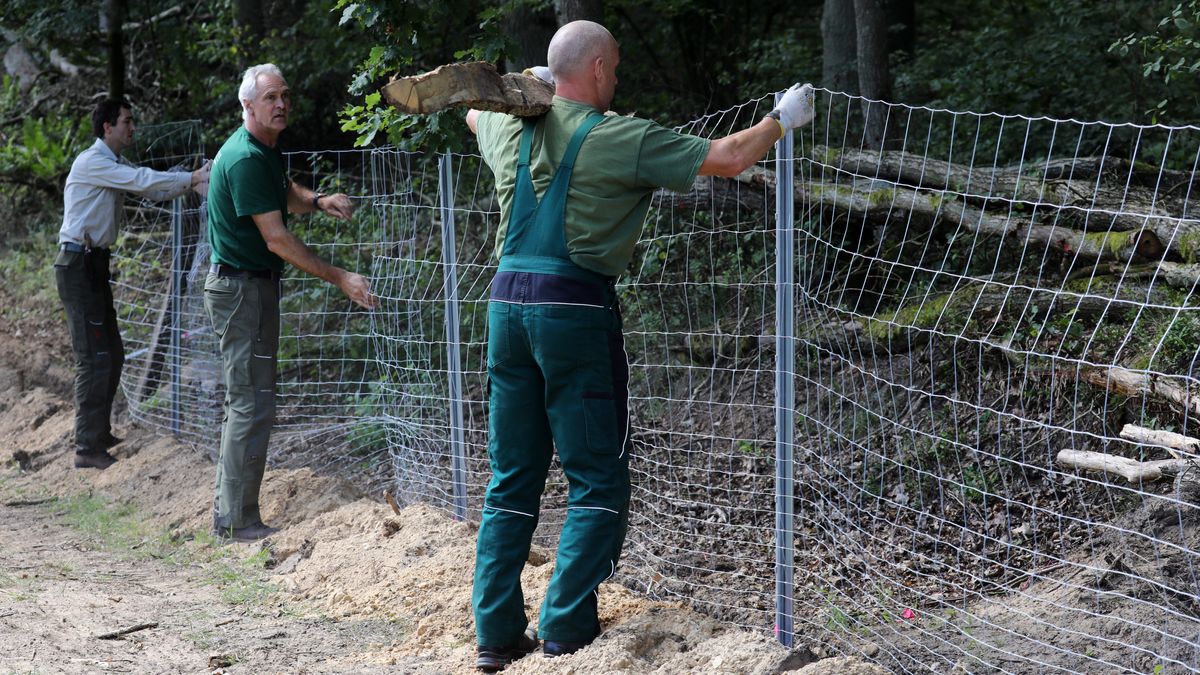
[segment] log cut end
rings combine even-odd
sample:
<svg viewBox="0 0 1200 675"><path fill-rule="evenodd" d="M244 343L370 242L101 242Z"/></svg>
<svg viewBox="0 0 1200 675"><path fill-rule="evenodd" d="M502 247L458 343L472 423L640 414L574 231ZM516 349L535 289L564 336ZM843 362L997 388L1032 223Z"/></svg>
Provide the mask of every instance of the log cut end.
<svg viewBox="0 0 1200 675"><path fill-rule="evenodd" d="M420 75L394 79L381 90L386 101L403 112L411 114L430 114L450 108L469 108L506 113L522 117L540 116L549 109L554 93L553 87L537 78L520 74L499 74L491 63L485 61L444 65L432 71Z"/></svg>

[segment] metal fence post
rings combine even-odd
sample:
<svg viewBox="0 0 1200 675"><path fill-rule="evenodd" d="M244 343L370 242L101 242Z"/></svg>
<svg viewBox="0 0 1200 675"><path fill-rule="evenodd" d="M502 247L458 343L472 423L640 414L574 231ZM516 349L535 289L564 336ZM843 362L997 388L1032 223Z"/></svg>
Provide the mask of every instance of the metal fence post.
<svg viewBox="0 0 1200 675"><path fill-rule="evenodd" d="M460 347L460 326L457 281L452 155L447 152L439 159L439 205L442 223L442 255L444 267L444 293L446 306L445 310L450 418L451 477L453 486L453 515L456 520L465 520L467 507L464 434L463 421L463 380Z"/></svg>
<svg viewBox="0 0 1200 675"><path fill-rule="evenodd" d="M170 309L170 341L169 350L171 386L170 392L170 420L172 433L178 436L181 431L181 420L182 316L182 308L184 296L183 284L186 278L186 272L183 268L184 252L183 216L182 218L183 201L181 197L171 201L171 217L173 242L172 253L172 269Z"/></svg>
<svg viewBox="0 0 1200 675"><path fill-rule="evenodd" d="M776 528L776 614L775 633L779 642L790 650L794 642L794 484L793 469L795 385L793 372L795 360L794 326L795 302L793 190L793 135L790 130L775 146L777 247L776 254L776 371L775 375L776 467Z"/></svg>

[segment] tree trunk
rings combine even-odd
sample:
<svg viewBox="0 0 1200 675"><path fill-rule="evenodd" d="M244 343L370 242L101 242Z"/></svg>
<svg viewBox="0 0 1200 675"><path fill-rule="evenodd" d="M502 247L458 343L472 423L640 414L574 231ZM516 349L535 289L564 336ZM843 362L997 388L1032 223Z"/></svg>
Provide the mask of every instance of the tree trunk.
<svg viewBox="0 0 1200 675"><path fill-rule="evenodd" d="M587 20L603 24L604 7L603 0L555 0L555 8L558 26L561 26L575 20Z"/></svg>
<svg viewBox="0 0 1200 675"><path fill-rule="evenodd" d="M518 3L505 20L506 31L514 40L516 49L506 59L505 65L507 72L518 73L528 67L546 65L548 44L557 28L553 7L547 6L540 9L535 9L523 3Z"/></svg>
<svg viewBox="0 0 1200 675"><path fill-rule="evenodd" d="M124 44L122 28L127 8L127 0L105 0L101 17L102 28L107 34L109 61L109 98L121 100L124 96L125 72L125 65L123 48Z"/></svg>
<svg viewBox="0 0 1200 675"><path fill-rule="evenodd" d="M854 9L857 32L857 64L859 92L863 97L877 101L888 101L891 97L891 83L888 62L888 29L886 17L881 0L854 0ZM887 138L888 108L885 103L862 101L865 130L864 146L873 149L882 149Z"/></svg>
<svg viewBox="0 0 1200 675"><path fill-rule="evenodd" d="M828 89L853 95L857 93L858 87L856 62L857 56L857 46L854 7L850 0L825 0L821 21L822 48L823 52L822 73L823 86Z"/></svg>

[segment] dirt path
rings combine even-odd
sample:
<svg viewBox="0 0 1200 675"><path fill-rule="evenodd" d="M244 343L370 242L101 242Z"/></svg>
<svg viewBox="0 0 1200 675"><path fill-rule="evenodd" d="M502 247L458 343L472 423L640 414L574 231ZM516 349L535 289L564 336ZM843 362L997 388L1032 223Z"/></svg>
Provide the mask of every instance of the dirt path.
<svg viewBox="0 0 1200 675"><path fill-rule="evenodd" d="M135 551L110 551L97 538L64 523L66 506L58 500L45 504L4 507L0 530L0 663L0 672L126 673L204 673L226 664L228 672L386 672L384 666L370 667L354 656L359 652L382 647L396 636L395 624L379 620L328 621L297 616L278 603L231 602L211 576L216 571L237 571L228 561L174 565L133 555ZM147 624L155 625L116 639L98 639L99 635ZM22 498L0 485L0 496L7 505ZM342 661L346 657L359 661L351 666Z"/></svg>

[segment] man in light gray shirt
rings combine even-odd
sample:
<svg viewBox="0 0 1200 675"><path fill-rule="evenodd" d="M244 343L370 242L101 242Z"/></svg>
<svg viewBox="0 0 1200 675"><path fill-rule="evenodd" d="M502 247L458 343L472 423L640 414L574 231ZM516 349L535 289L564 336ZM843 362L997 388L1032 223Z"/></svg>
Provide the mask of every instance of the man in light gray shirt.
<svg viewBox="0 0 1200 675"><path fill-rule="evenodd" d="M158 201L175 198L191 188L202 194L207 185L209 165L193 171L165 172L134 166L119 155L132 144L135 126L128 101L108 99L97 104L92 113L92 129L98 140L74 160L64 188L64 216L58 239L59 250L54 264L58 291L65 310L76 365L75 386L75 468L108 468L115 460L107 450L121 441L111 434L111 412L124 361L124 349L116 320L109 275L110 247L115 243L123 212L123 193L128 192Z"/></svg>

